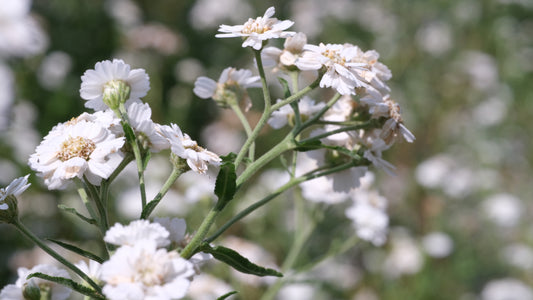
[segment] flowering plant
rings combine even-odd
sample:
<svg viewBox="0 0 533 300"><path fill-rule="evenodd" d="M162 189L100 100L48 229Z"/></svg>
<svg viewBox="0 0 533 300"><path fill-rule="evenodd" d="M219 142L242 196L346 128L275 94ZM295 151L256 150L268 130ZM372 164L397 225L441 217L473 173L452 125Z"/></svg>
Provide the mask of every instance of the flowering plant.
<svg viewBox="0 0 533 300"><path fill-rule="evenodd" d="M206 261L215 258L241 272L261 276L281 277L290 270L291 264L313 231L300 232L281 270L258 266L234 249L212 244L231 226L293 187L299 187L305 200L326 205L349 202L346 216L353 221L356 236L346 242L342 249L353 246L359 238L380 246L385 242L388 223L386 200L370 187L373 181L370 165L393 174L394 166L382 158L382 153L400 139L413 143L414 137L404 125L398 103L391 99L390 89L385 82L391 78L391 71L379 61L379 54L375 51L365 51L352 44L308 44L305 34L285 31L293 25L292 21L280 21L273 17L275 11L271 6L262 17L250 19L243 25L233 26L221 25L217 37L243 37L243 47L250 47L255 59L258 75L253 77L251 70L226 68L217 82L204 76L197 79L193 91L201 98L212 98L221 108L233 110L248 137L238 152L220 156L202 147L175 124L161 125L152 121L150 104L142 102L150 87L148 74L142 69L133 69L121 59L99 62L82 76L80 94L91 113L84 113L54 127L29 158L29 165L51 190L63 190L74 184L87 212L62 208L100 231L103 247L102 253L93 253L71 244L53 240L56 244L89 260L74 264L63 257L27 229L18 218L17 199L29 186L27 176L16 179L6 188L0 190L0 221L12 225L80 278L82 283L71 278L68 273L45 265L22 271L17 284L5 286L0 295L1 299L66 299L72 290L94 299L178 299L186 297L189 285ZM177 218L151 218L153 211L182 174L191 171L207 177L210 168L218 171L214 190L217 200L193 235L187 235L185 220ZM127 165L134 162L137 168L142 211L138 220L133 220L127 225L111 224L108 211L111 199L110 190L115 180ZM252 182L252 178L278 157L285 168L286 179L281 186L242 210L211 233L213 224L230 202L239 201L239 191ZM145 184L145 172L153 153L169 152L172 171L154 199L148 199ZM263 102L261 118L252 125L245 116L252 105L246 89L262 87ZM260 156L256 154L256 140L268 124L283 137ZM267 65L278 75L284 97L273 102L265 70ZM265 47L269 39L285 38L284 49ZM264 298L273 297L283 283L281 279L267 291ZM304 74L315 78L302 88ZM306 213L297 199L300 214ZM231 292L220 297L224 299L237 292ZM313 100L310 95L317 95L320 100Z"/></svg>

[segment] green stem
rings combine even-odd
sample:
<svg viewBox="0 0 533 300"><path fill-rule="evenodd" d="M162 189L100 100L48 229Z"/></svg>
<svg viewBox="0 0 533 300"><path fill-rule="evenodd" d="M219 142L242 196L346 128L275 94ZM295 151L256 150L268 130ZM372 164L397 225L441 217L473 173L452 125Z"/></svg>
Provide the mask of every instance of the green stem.
<svg viewBox="0 0 533 300"><path fill-rule="evenodd" d="M249 123L246 118L241 109L238 103L231 103L230 106L240 121L246 133L248 139L252 134L252 130ZM253 162L255 155L255 143L253 142L250 146L248 156L251 162L252 160Z"/></svg>
<svg viewBox="0 0 533 300"><path fill-rule="evenodd" d="M21 233L31 240L38 246L47 253L78 275L84 280L96 291L100 294L102 293L100 286L91 279L88 275L83 272L77 267L64 258L48 246L36 236L31 232L17 219L16 221L12 223Z"/></svg>
<svg viewBox="0 0 533 300"><path fill-rule="evenodd" d="M95 186L90 183L86 178L84 178L85 184L85 186L94 202L97 208L100 217L99 220L99 224L101 231L102 235L105 235L105 233L108 229L109 228L107 216L107 212L99 196L100 194L97 190Z"/></svg>
<svg viewBox="0 0 533 300"><path fill-rule="evenodd" d="M360 124L344 127L334 130L323 133L306 139L300 141L300 143L305 143L319 140L326 137L339 133L356 130L361 129L365 129L369 127L373 122L372 121L368 121Z"/></svg>
<svg viewBox="0 0 533 300"><path fill-rule="evenodd" d="M77 188L77 191L83 203L87 209L91 217L98 225L100 227L101 222L100 219L96 213L93 208L86 190L81 180L74 180L76 184Z"/></svg>
<svg viewBox="0 0 533 300"><path fill-rule="evenodd" d="M261 50L254 50L254 54L256 59L258 71L261 79L264 101L264 110L262 115L260 119L256 125L254 129L248 137L241 149L235 161L235 167L237 168L244 158L251 146L255 141L261 130L264 127L268 120L272 111L271 108L272 104L264 70L262 62L261 54Z"/></svg>
<svg viewBox="0 0 533 300"><path fill-rule="evenodd" d="M299 99L317 87L320 81L320 76L319 78L306 87L296 93L292 95L286 99L279 102L278 102L271 107L272 111L274 111L280 108L285 105L289 104Z"/></svg>
<svg viewBox="0 0 533 300"><path fill-rule="evenodd" d="M260 200L252 204L237 214L219 228L213 235L206 239L207 242L211 242L220 236L221 234L235 223L242 219L257 209L266 204L281 194L288 189L301 183L305 181L345 170L354 166L354 162L349 162L333 167L322 172L316 172L317 170L321 170L322 168L309 172L297 178L293 178L286 183L271 194Z"/></svg>
<svg viewBox="0 0 533 300"><path fill-rule="evenodd" d="M292 134L288 134L282 141L247 167L239 176L236 181L237 189L256 172L265 165L272 160L276 158L281 154L286 151L295 147L295 145L293 141Z"/></svg>
<svg viewBox="0 0 533 300"><path fill-rule="evenodd" d="M138 172L139 184L140 191L141 197L142 208L144 208L146 204L146 194L145 187L144 170L143 159L140 148L134 133L133 128L131 128L127 112L125 108L124 103L121 102L119 106L119 110L121 118L123 122L123 127L124 131L131 131L130 134L126 133L126 138L130 144L132 148L136 162Z"/></svg>
<svg viewBox="0 0 533 300"><path fill-rule="evenodd" d="M168 191L178 178L184 171L183 169L174 167L169 177L161 188L157 195L155 196L153 200L149 202L149 204L153 202L154 204L146 207L146 211L145 212L144 208L141 216L141 219L147 219L153 211L157 205Z"/></svg>
<svg viewBox="0 0 533 300"><path fill-rule="evenodd" d="M215 209L216 205L208 214L203 221L198 230L187 246L183 250L181 253L181 257L188 259L194 255L199 245L200 245L207 234L210 228L214 222L217 216L220 211Z"/></svg>

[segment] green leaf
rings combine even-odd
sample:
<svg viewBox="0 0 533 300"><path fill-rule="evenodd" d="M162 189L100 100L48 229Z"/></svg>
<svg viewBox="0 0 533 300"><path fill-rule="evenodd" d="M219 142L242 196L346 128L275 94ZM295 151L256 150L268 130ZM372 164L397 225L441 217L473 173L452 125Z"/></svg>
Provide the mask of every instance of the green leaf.
<svg viewBox="0 0 533 300"><path fill-rule="evenodd" d="M69 287L69 288L78 292L84 295L91 297L91 298L105 300L103 296L91 289L76 282L72 280L67 278L50 276L42 273L37 272L31 274L27 276L27 280L34 277L39 278L50 281Z"/></svg>
<svg viewBox="0 0 533 300"><path fill-rule="evenodd" d="M230 296L238 293L237 291L233 291L228 293L227 293L217 298L217 300L224 300L226 299Z"/></svg>
<svg viewBox="0 0 533 300"><path fill-rule="evenodd" d="M319 149L324 147L324 145L318 140L308 141L310 142L299 143L298 145L295 149L296 151L303 152Z"/></svg>
<svg viewBox="0 0 533 300"><path fill-rule="evenodd" d="M60 204L59 206L58 204L58 208L66 212L74 215L81 219L81 220L93 225L96 225L96 221L94 219L85 217L79 213L73 208L69 207L65 205Z"/></svg>
<svg viewBox="0 0 533 300"><path fill-rule="evenodd" d="M278 76L278 80L282 86L283 91L285 99L291 96L291 94L288 82L286 79L279 77Z"/></svg>
<svg viewBox="0 0 533 300"><path fill-rule="evenodd" d="M159 203L160 202L162 197L156 197L155 199L146 204L146 205L143 209L141 215L141 219L145 219L152 213L155 208Z"/></svg>
<svg viewBox="0 0 533 300"><path fill-rule="evenodd" d="M129 124L125 122L122 122L122 126L125 134L126 140L130 143L132 143L136 141L135 135L133 130Z"/></svg>
<svg viewBox="0 0 533 300"><path fill-rule="evenodd" d="M243 273L250 274L258 276L270 276L283 277L283 274L275 270L259 266L251 262L246 258L241 255L237 252L231 249L221 246L211 247L208 243L204 243L199 247L199 251L205 252L213 255L213 257L229 265L235 269Z"/></svg>
<svg viewBox="0 0 533 300"><path fill-rule="evenodd" d="M76 253L82 256L90 259L95 261L99 263L103 263L104 261L105 260L96 255L88 251L82 249L76 246L56 240L52 239L46 239L68 250Z"/></svg>
<svg viewBox="0 0 533 300"><path fill-rule="evenodd" d="M143 170L146 170L148 163L151 158L151 153L148 149L142 156L142 164Z"/></svg>
<svg viewBox="0 0 533 300"><path fill-rule="evenodd" d="M215 210L221 211L227 204L231 200L232 200L236 191L236 181L237 177L234 165L232 161L226 161L221 165L219 173L216 180L214 193L218 196L218 201Z"/></svg>

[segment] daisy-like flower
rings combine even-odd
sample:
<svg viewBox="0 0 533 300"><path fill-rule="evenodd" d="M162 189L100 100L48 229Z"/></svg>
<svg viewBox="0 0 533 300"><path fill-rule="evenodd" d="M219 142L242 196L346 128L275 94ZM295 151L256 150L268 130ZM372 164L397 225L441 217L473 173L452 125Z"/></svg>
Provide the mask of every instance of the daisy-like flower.
<svg viewBox="0 0 533 300"><path fill-rule="evenodd" d="M268 121L268 124L275 129L279 129L283 127L288 123L293 122L294 116L294 112L290 105L285 105L278 110L274 111ZM314 100L307 96L305 96L298 101L298 106L300 115L304 121L309 117L318 112L326 105L321 102L316 105ZM282 100L278 100L279 103Z"/></svg>
<svg viewBox="0 0 533 300"><path fill-rule="evenodd" d="M162 300L179 299L183 298L186 294L194 273L194 267L192 263L180 257L176 251L167 252L167 249L157 249L155 241L147 241L133 246L123 246L118 249L109 260L103 263L102 268L102 280L106 283L103 288L103 292L110 300L141 300L145 299L152 300Z"/></svg>
<svg viewBox="0 0 533 300"><path fill-rule="evenodd" d="M172 153L186 160L189 167L194 171L198 173L203 174L207 172L209 164L218 165L221 161L218 155L199 146L196 141L192 140L187 134L182 133L181 129L175 124L171 124L171 126L164 125L160 127L160 132L170 143Z"/></svg>
<svg viewBox="0 0 533 300"><path fill-rule="evenodd" d="M158 152L161 150L170 148L169 142L164 137L160 135L156 129L159 125L155 123L151 120L151 109L147 103L133 103L128 107L127 112L130 124L145 147L147 147L153 152Z"/></svg>
<svg viewBox="0 0 533 300"><path fill-rule="evenodd" d="M252 76L252 71L245 69L236 69L232 67L224 69L217 82L207 77L202 76L197 78L193 92L199 97L205 99L211 98L224 107L243 99L247 102L246 104L247 108L251 103L246 93L246 88L260 87L260 76Z"/></svg>
<svg viewBox="0 0 533 300"><path fill-rule="evenodd" d="M276 18L272 18L275 12L274 7L270 7L266 11L263 17L258 17L255 19L250 18L245 24L232 26L224 25L220 25L219 30L220 33L215 36L219 38L236 37L242 37L244 40L242 47L251 47L256 50L261 50L264 41L275 38L285 38L294 35L296 32L284 31L293 25L295 22L288 20L280 21Z"/></svg>
<svg viewBox="0 0 533 300"><path fill-rule="evenodd" d="M39 272L50 276L59 277L70 279L68 272L63 269L60 269L52 265L41 264L33 267L32 269L22 268L18 268L18 278L15 284L11 284L4 287L0 293L0 299L18 300L22 300L26 299L23 294L24 290L29 288L32 289L49 290L50 298L46 299L57 300L61 300L68 299L71 293L71 289L63 285L39 278L26 279L28 275Z"/></svg>
<svg viewBox="0 0 533 300"><path fill-rule="evenodd" d="M7 197L11 195L16 197L23 193L31 184L27 182L29 175L29 174L23 177L20 177L14 180L5 188L0 188L0 210L6 210L9 208L7 203L4 202Z"/></svg>
<svg viewBox="0 0 533 300"><path fill-rule="evenodd" d="M151 223L146 220L137 220L132 222L128 225L124 226L118 222L106 232L104 239L105 242L121 246L127 245L132 246L149 241L153 241L158 248L167 246L170 244L169 233L160 223Z"/></svg>
<svg viewBox="0 0 533 300"><path fill-rule="evenodd" d="M320 87L331 87L335 89L342 95L355 94L355 88L368 86L366 83L355 75L353 71L362 70L369 71L367 62L356 61L359 52L359 48L355 46L348 44L343 45L339 44L324 44L322 43L317 46L308 44L304 48L305 52L296 63L297 67L302 70L318 70L325 66L326 71L321 80Z"/></svg>
<svg viewBox="0 0 533 300"><path fill-rule="evenodd" d="M104 102L104 93L111 91L122 84L124 84L130 88L129 97L125 104L127 108L131 103L140 101L140 98L145 96L150 88L149 83L149 78L144 69L133 69L121 59L115 59L112 61L107 60L96 63L94 69L87 70L81 78L82 82L80 92L81 98L87 100L85 107L93 109L97 111L110 108Z"/></svg>
<svg viewBox="0 0 533 300"><path fill-rule="evenodd" d="M99 185L102 179L107 179L112 173L120 162L122 155L118 152L124 143L124 137L117 137L100 123L75 119L55 126L36 149L35 153L30 156L29 163L30 167L37 172L39 176L43 177L49 190L65 188L72 178L81 178L85 177L92 185Z"/></svg>

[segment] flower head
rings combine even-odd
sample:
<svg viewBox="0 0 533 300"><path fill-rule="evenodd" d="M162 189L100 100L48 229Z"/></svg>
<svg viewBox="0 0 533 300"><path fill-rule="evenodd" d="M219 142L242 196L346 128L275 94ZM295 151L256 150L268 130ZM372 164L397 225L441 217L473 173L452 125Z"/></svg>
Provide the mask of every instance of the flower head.
<svg viewBox="0 0 533 300"><path fill-rule="evenodd" d="M160 132L170 143L172 153L187 161L187 165L194 171L201 174L207 172L208 166L210 164L218 165L221 161L220 157L214 153L207 150L199 146L196 141L192 140L187 134L182 133L181 129L175 124L171 124L171 126L160 126Z"/></svg>
<svg viewBox="0 0 533 300"><path fill-rule="evenodd" d="M258 17L255 19L250 18L245 24L232 26L224 25L220 25L219 32L223 32L216 35L217 38L236 37L243 37L244 41L241 47L251 47L256 50L260 50L263 45L263 41L274 38L285 38L296 34L293 32L284 31L293 25L295 23L289 20L280 21L276 18L272 18L275 12L274 7L270 7L266 11L263 17Z"/></svg>
<svg viewBox="0 0 533 300"><path fill-rule="evenodd" d="M246 88L260 87L260 76L252 76L252 71L245 69L236 69L232 67L224 69L217 82L207 77L202 76L196 79L193 91L198 97L205 99L211 98L223 107L226 107L233 103L239 103L239 101L244 99L247 102L251 102L250 101L246 93Z"/></svg>
<svg viewBox="0 0 533 300"><path fill-rule="evenodd" d="M130 124L136 133L138 138L142 143L145 148L149 148L153 152L158 152L164 149L168 149L170 146L167 140L158 133L157 129L160 125L153 122L151 118L151 109L147 103L133 103L128 107L127 112Z"/></svg>
<svg viewBox="0 0 533 300"><path fill-rule="evenodd" d="M0 210L4 210L8 209L8 205L4 202L8 196L14 196L16 197L23 193L31 184L28 181L29 174L27 175L13 180L8 186L4 188L0 188Z"/></svg>
<svg viewBox="0 0 533 300"><path fill-rule="evenodd" d="M118 165L122 156L118 152L124 143L124 138L115 136L103 123L81 119L72 120L55 126L36 149L35 153L30 156L29 164L32 169L39 172L39 176L43 177L49 189L64 189L70 180L76 177L81 178L85 176L91 184L99 185L102 179L107 179Z"/></svg>
<svg viewBox="0 0 533 300"><path fill-rule="evenodd" d="M149 85L149 78L144 69L135 69L131 70L131 67L122 60L115 59L112 61L107 60L96 63L94 69L87 70L81 78L82 82L80 92L81 97L86 100L85 107L93 109L98 111L108 109L108 105L104 101L104 96L107 98L123 93L125 88L129 89L128 97L120 100L126 101L126 107L133 102L140 101L139 99L145 96L150 88ZM121 98L124 98L126 94L122 94Z"/></svg>
<svg viewBox="0 0 533 300"><path fill-rule="evenodd" d="M137 300L148 299L155 300L178 299L183 298L186 294L191 280L194 274L194 267L192 263L180 257L178 253L174 251L168 253L166 249L157 249L155 241L147 241L143 243L139 243L134 246L123 246L118 249L109 260L103 263L102 268L102 279L105 283L103 293L111 300L119 299L124 300Z"/></svg>
<svg viewBox="0 0 533 300"><path fill-rule="evenodd" d="M272 127L276 129L282 128L288 123L294 122L294 110L288 105L284 105L280 109L273 112L270 119L268 120L268 124ZM304 120L309 117L321 110L326 104L321 102L315 105L315 101L307 96L305 96L298 101L298 107L300 115ZM278 100L279 103L282 100Z"/></svg>
<svg viewBox="0 0 533 300"><path fill-rule="evenodd" d="M286 39L284 43L284 49L280 49L275 47L268 47L262 50L262 54L263 62L265 66L277 66L282 69L288 69L292 70L296 68L295 66L297 62L302 55L304 51L304 47L307 43L307 38L305 34L301 32L299 32L294 35Z"/></svg>
<svg viewBox="0 0 533 300"><path fill-rule="evenodd" d="M121 223L117 223L106 232L104 239L105 242L120 246L127 245L131 246L148 241L153 241L157 247L164 247L170 244L169 233L160 223L151 223L146 220L137 220L124 227Z"/></svg>

